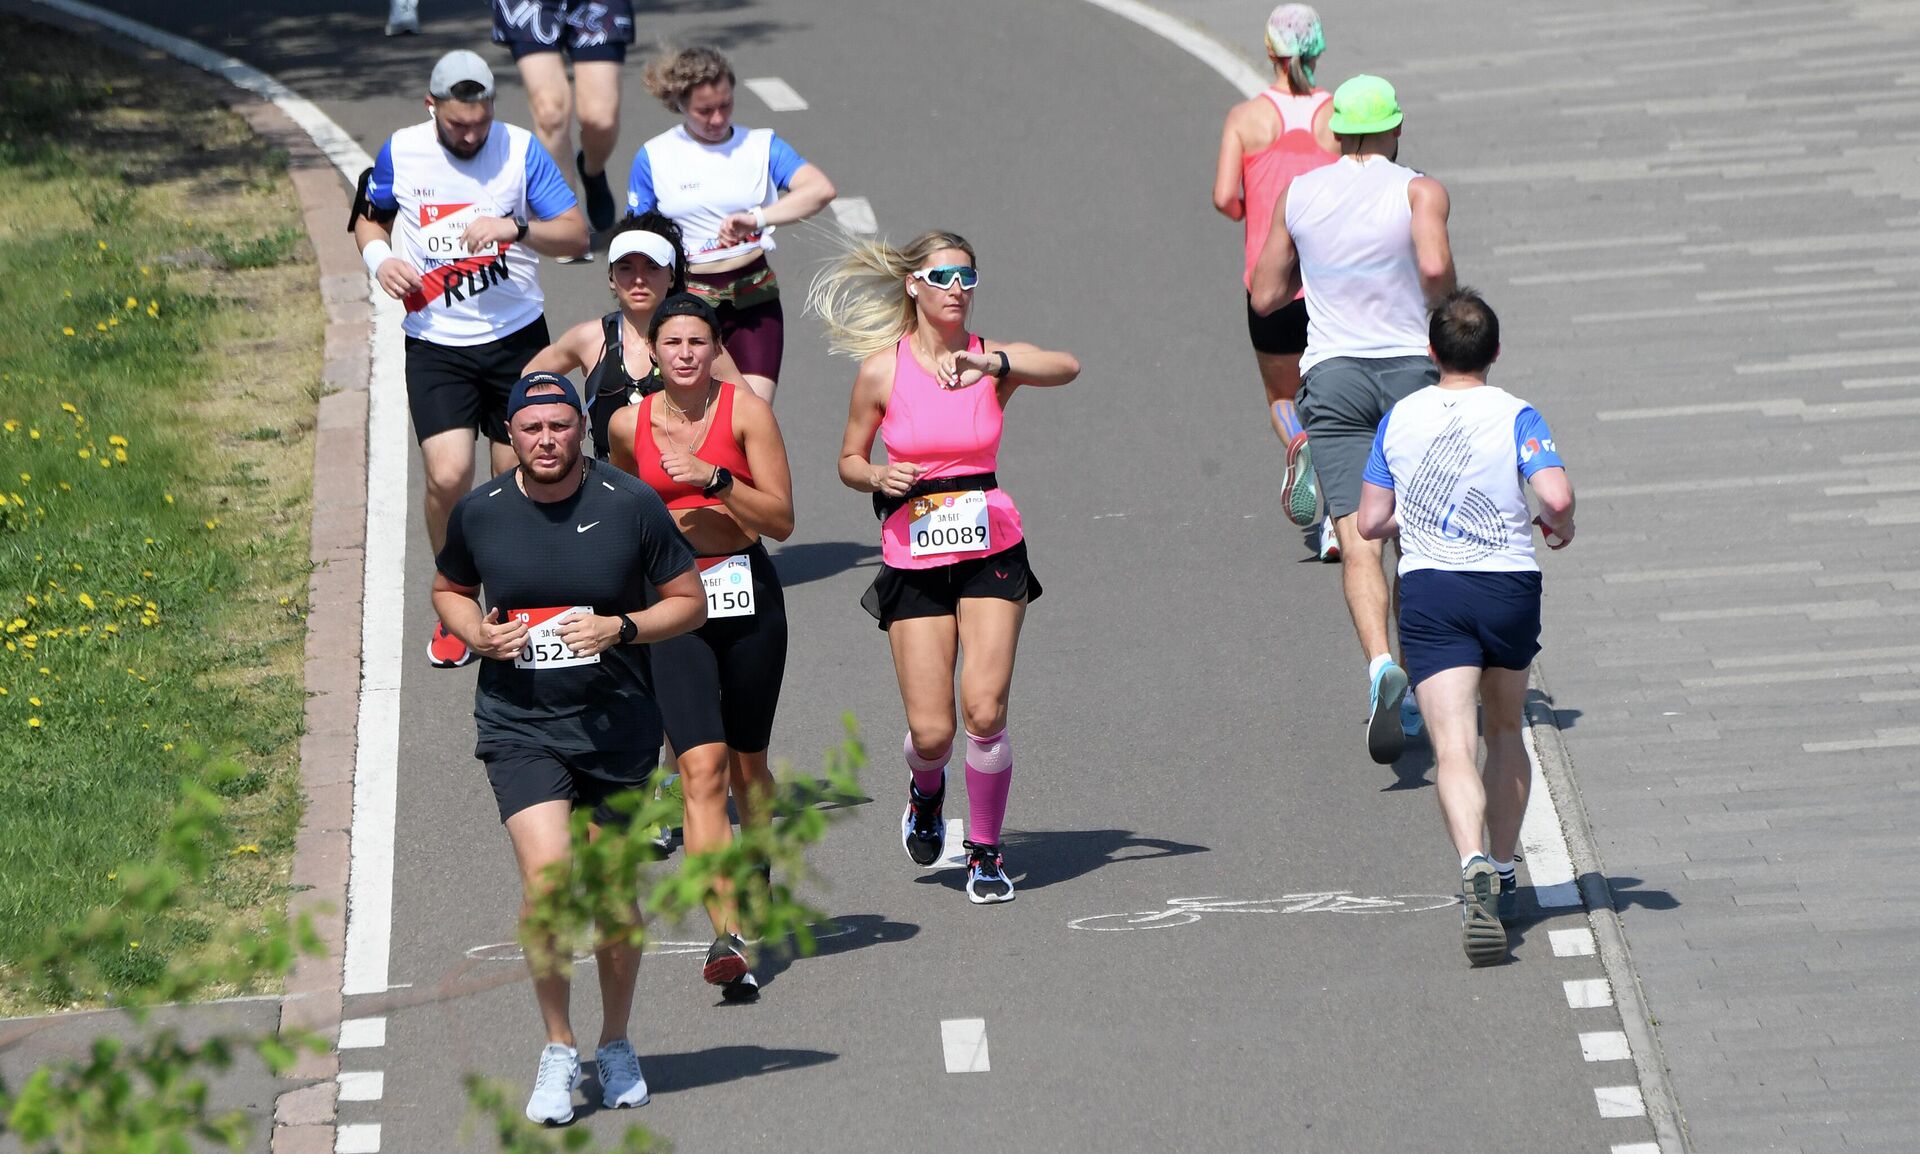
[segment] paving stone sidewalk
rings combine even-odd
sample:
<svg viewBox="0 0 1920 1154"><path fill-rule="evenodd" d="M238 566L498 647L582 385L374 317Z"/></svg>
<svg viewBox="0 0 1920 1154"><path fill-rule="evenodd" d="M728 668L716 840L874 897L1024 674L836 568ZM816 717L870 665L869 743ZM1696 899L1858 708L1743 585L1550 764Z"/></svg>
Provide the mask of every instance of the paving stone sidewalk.
<svg viewBox="0 0 1920 1154"><path fill-rule="evenodd" d="M1547 562L1548 612L1542 661L1696 1150L1914 1150L1920 1133L1920 1003L1911 995L1920 949L1920 772L1920 538L1920 449L1920 46L1920 5L1819 0L1788 6L1730 2L1460 6L1391 1L1356 9L1322 6L1330 49L1322 61L1323 84L1366 70L1394 80L1407 112L1402 158L1450 187L1458 267L1503 313L1506 350L1496 379L1546 411L1580 489L1577 545ZM1258 58L1262 9L1210 0L1172 0L1162 5ZM1222 268L1231 268L1232 227L1223 225Z"/></svg>

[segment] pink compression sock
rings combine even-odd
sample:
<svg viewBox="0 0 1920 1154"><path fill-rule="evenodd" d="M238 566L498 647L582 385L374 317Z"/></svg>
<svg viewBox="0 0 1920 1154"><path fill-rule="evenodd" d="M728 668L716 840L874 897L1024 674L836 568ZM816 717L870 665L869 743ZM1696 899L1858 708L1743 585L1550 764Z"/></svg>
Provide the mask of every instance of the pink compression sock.
<svg viewBox="0 0 1920 1154"><path fill-rule="evenodd" d="M1013 761L1010 739L1004 729L1000 733L984 739L968 732L965 767L969 804L968 840L980 844L999 844L1007 803Z"/></svg>
<svg viewBox="0 0 1920 1154"><path fill-rule="evenodd" d="M950 749L941 752L937 759L923 758L915 749L909 733L903 744L904 758L912 776L913 785L922 795L931 797L942 789L944 778L944 771L950 757Z"/></svg>

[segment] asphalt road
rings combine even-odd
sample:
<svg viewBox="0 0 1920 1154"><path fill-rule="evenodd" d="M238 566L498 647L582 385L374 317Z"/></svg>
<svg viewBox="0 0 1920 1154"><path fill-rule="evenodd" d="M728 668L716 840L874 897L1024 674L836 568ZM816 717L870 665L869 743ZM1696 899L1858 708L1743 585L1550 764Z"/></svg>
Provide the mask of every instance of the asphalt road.
<svg viewBox="0 0 1920 1154"><path fill-rule="evenodd" d="M1630 1064L1583 1062L1578 1033L1619 1028L1611 1010L1570 1011L1562 982L1599 976L1590 959L1556 959L1547 931L1582 924L1573 914L1524 927L1508 967L1468 971L1451 908L1399 913L1211 913L1186 923L1113 933L1074 927L1079 918L1164 909L1172 898L1264 899L1331 890L1366 896L1450 894L1458 877L1438 821L1422 745L1394 768L1373 767L1363 752L1364 676L1332 568L1317 565L1276 505L1281 458L1264 418L1242 323L1237 231L1206 202L1220 115L1236 95L1218 76L1158 38L1083 3L896 6L876 0L788 0L784 4L673 5L643 13L643 36L721 44L744 76L784 77L812 107L776 114L742 92L738 121L777 128L898 239L937 225L971 237L983 268L974 328L1076 352L1086 369L1069 389L1017 397L1001 462L1048 593L1029 614L1012 710L1017 765L1007 844L1020 900L984 910L964 901L957 870L920 873L898 848L900 710L884 640L856 604L878 554L868 502L838 485L833 466L852 372L797 309L801 286L828 249L821 232L783 228L775 262L789 289L787 360L777 407L794 461L799 530L778 555L794 640L775 752L807 770L854 711L875 751L869 793L817 855L824 907L844 929L814 958L765 965L759 1005L724 1008L698 980L698 956L657 956L644 966L634 1035L655 1097L638 1115L586 1114L578 1124L610 1135L632 1116L691 1149L1342 1150L1602 1150L1649 1138L1644 1120L1600 1118L1592 1087L1633 1082ZM386 1045L344 1055L345 1068L385 1073L379 1100L342 1104L342 1123L379 1123L386 1152L485 1148L459 1129L463 1070L526 1084L540 1046L537 1018L518 964L469 954L513 939L517 883L480 766L471 759L471 674L425 667L430 557L411 515L391 993L349 1000L348 1015L386 1015ZM417 116L426 71L440 50L486 42L478 5L426 4L427 37L384 40L378 11L342 12L301 0L205 6L161 0L136 13L262 67L318 103L368 149ZM603 264L542 269L555 329L608 307ZM947 1073L941 1022L984 1018L991 1070ZM618 178L638 143L673 122L628 71ZM505 53L486 48L502 80L501 117L527 123ZM598 1014L589 971L583 971L575 1027L590 1040ZM700 923L665 938L705 940Z"/></svg>

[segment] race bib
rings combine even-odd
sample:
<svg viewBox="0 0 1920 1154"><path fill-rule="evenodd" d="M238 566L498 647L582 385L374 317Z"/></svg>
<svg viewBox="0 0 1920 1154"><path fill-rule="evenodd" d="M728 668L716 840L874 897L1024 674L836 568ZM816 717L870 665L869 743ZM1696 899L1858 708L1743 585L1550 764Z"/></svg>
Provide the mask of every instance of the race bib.
<svg viewBox="0 0 1920 1154"><path fill-rule="evenodd" d="M911 557L920 557L967 552L990 552L989 511L986 493L977 489L965 492L933 494L914 498L909 507L908 539Z"/></svg>
<svg viewBox="0 0 1920 1154"><path fill-rule="evenodd" d="M489 244L472 253L467 252L462 240L467 228L484 214L477 204L423 204L420 208L420 242L427 258L440 261L455 261L469 256L498 255L498 244Z"/></svg>
<svg viewBox="0 0 1920 1154"><path fill-rule="evenodd" d="M709 619L750 616L755 613L755 607L750 559L746 554L728 556L704 569L701 574L708 605Z"/></svg>
<svg viewBox="0 0 1920 1154"><path fill-rule="evenodd" d="M524 621L529 629L526 641L514 664L518 669L537 670L562 668L601 662L600 655L576 655L559 636L560 622L570 614L591 615L594 611L588 606L563 606L546 608L510 610L507 616Z"/></svg>

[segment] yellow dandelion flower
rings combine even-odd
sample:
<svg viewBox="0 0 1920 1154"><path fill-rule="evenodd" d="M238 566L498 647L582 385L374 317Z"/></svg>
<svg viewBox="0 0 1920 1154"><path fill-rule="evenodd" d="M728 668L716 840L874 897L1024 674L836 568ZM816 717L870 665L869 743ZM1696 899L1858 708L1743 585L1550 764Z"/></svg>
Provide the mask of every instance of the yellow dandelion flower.
<svg viewBox="0 0 1920 1154"><path fill-rule="evenodd" d="M133 296L129 296L125 299L123 307L127 309L132 309L138 307L139 301L137 297Z"/></svg>
<svg viewBox="0 0 1920 1154"><path fill-rule="evenodd" d="M9 651L16 651L16 644L10 640L5 642L5 648Z"/></svg>
<svg viewBox="0 0 1920 1154"><path fill-rule="evenodd" d="M24 472L20 474L20 478L23 483L30 483L32 478L30 474Z"/></svg>
<svg viewBox="0 0 1920 1154"><path fill-rule="evenodd" d="M87 609L92 610L96 608L96 604L90 595L84 591L77 595L77 600Z"/></svg>
<svg viewBox="0 0 1920 1154"><path fill-rule="evenodd" d="M109 327L105 322L96 322L96 330L102 332L106 332Z"/></svg>
<svg viewBox="0 0 1920 1154"><path fill-rule="evenodd" d="M108 436L108 444L118 447L126 447L130 444L126 438L117 434Z"/></svg>
<svg viewBox="0 0 1920 1154"><path fill-rule="evenodd" d="M41 439L41 432L37 429L29 429L29 435L30 439L37 440Z"/></svg>
<svg viewBox="0 0 1920 1154"><path fill-rule="evenodd" d="M117 623L108 623L103 627L103 631L109 634L117 634L119 627Z"/></svg>
<svg viewBox="0 0 1920 1154"><path fill-rule="evenodd" d="M174 744L169 742L170 743L163 743L162 750L170 753L174 748Z"/></svg>
<svg viewBox="0 0 1920 1154"><path fill-rule="evenodd" d="M43 701L38 697L29 697L29 705L36 707L43 705Z"/></svg>
<svg viewBox="0 0 1920 1154"><path fill-rule="evenodd" d="M150 579L154 577L154 571L149 569L141 570L141 576L144 578Z"/></svg>
<svg viewBox="0 0 1920 1154"><path fill-rule="evenodd" d="M204 522L205 528L210 531L218 527L219 521L212 519L210 519Z"/></svg>
<svg viewBox="0 0 1920 1154"><path fill-rule="evenodd" d="M25 597L27 604L31 607L38 606L39 602L35 596L30 594ZM35 560L40 560L37 556Z"/></svg>
<svg viewBox="0 0 1920 1154"><path fill-rule="evenodd" d="M27 722L29 728L37 729L42 727L42 722L39 717L35 716L29 718Z"/></svg>
<svg viewBox="0 0 1920 1154"><path fill-rule="evenodd" d="M109 458L102 456L98 462L102 468L112 468L112 462Z"/></svg>
<svg viewBox="0 0 1920 1154"><path fill-rule="evenodd" d="M141 943L136 940L129 942L130 949L137 950L141 948Z"/></svg>
<svg viewBox="0 0 1920 1154"><path fill-rule="evenodd" d="M249 854L260 854L260 847L256 844L249 843L236 846L230 851L230 855Z"/></svg>
<svg viewBox="0 0 1920 1154"><path fill-rule="evenodd" d="M72 291L70 289L64 291L63 294L64 298L68 299L72 299L73 295Z"/></svg>
<svg viewBox="0 0 1920 1154"><path fill-rule="evenodd" d="M108 317L107 326L118 326L120 322L118 316Z"/></svg>
<svg viewBox="0 0 1920 1154"><path fill-rule="evenodd" d="M62 402L60 405L61 410L70 414L77 415L78 411L76 406L70 402Z"/></svg>
<svg viewBox="0 0 1920 1154"><path fill-rule="evenodd" d="M90 459L92 455L91 450L84 447L76 451L80 459Z"/></svg>
<svg viewBox="0 0 1920 1154"><path fill-rule="evenodd" d="M62 330L64 336L72 337L76 335L76 330L71 326L64 326Z"/></svg>
<svg viewBox="0 0 1920 1154"><path fill-rule="evenodd" d="M5 687L0 685L0 696L8 696L9 690Z"/></svg>
<svg viewBox="0 0 1920 1154"><path fill-rule="evenodd" d="M17 632L26 628L28 623L24 618L16 617L8 624L6 632L10 633Z"/></svg>
<svg viewBox="0 0 1920 1154"><path fill-rule="evenodd" d="M98 240L96 241L99 251L108 251L108 244L103 240Z"/></svg>
<svg viewBox="0 0 1920 1154"><path fill-rule="evenodd" d="M19 422L14 419L7 419L2 426L6 432L11 433L17 431L19 427Z"/></svg>
<svg viewBox="0 0 1920 1154"><path fill-rule="evenodd" d="M163 499L166 504L171 505L175 503L173 495L169 493L163 493Z"/></svg>
<svg viewBox="0 0 1920 1154"><path fill-rule="evenodd" d="M38 668L38 672L42 675L51 675L51 671L49 667L42 666Z"/></svg>
<svg viewBox="0 0 1920 1154"><path fill-rule="evenodd" d="M107 880L117 880L117 871L110 871L107 875Z"/></svg>

